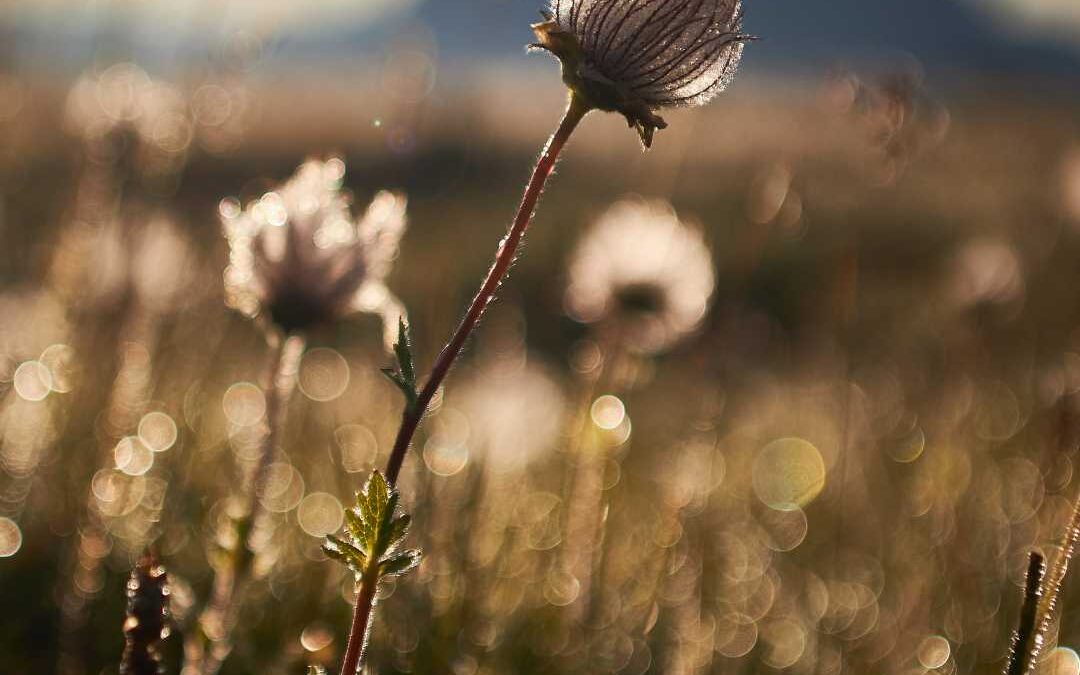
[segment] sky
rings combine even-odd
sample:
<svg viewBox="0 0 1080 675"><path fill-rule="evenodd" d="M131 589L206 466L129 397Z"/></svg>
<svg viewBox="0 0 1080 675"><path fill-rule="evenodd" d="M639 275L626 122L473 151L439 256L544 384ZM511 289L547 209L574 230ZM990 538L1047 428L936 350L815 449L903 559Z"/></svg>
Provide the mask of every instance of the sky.
<svg viewBox="0 0 1080 675"><path fill-rule="evenodd" d="M151 67L195 60L239 31L268 37L275 63L329 60L339 64L378 53L392 35L420 27L430 35L443 60L464 64L524 62L523 45L531 39L527 24L536 19L543 0L5 0L0 3L0 58L14 58L20 65L78 71L104 52L129 51L127 55ZM752 47L744 64L748 69L777 73L817 70L833 62L914 60L931 73L999 75L1003 73L1080 79L1080 0L748 0L746 29L763 39Z"/></svg>

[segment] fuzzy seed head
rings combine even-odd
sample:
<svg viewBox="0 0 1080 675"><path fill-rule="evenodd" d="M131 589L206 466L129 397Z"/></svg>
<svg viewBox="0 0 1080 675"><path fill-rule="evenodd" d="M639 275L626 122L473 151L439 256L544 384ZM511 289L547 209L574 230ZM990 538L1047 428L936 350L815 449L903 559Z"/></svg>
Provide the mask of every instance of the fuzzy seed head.
<svg viewBox="0 0 1080 675"><path fill-rule="evenodd" d="M565 303L568 313L578 321L597 324L628 347L642 353L653 353L665 350L694 331L705 316L715 283L712 257L700 231L683 223L667 202L628 198L613 204L579 243L571 261Z"/></svg>
<svg viewBox="0 0 1080 675"><path fill-rule="evenodd" d="M639 132L647 148L651 143L653 132L667 125L654 111L665 107L702 105L727 88L736 73L745 41L751 38L742 32L742 0L551 0L547 21L533 26L539 41L537 47L550 51L562 61L564 82L592 107L622 113Z"/></svg>
<svg viewBox="0 0 1080 675"><path fill-rule="evenodd" d="M286 333L306 331L362 311L382 316L387 345L393 341L401 306L384 284L406 224L404 196L380 191L360 219L353 221L348 194L341 190L345 164L339 160L305 162L288 182L242 209L234 200L223 201L220 211L230 250L229 265L225 271L226 303L249 317L264 317Z"/></svg>

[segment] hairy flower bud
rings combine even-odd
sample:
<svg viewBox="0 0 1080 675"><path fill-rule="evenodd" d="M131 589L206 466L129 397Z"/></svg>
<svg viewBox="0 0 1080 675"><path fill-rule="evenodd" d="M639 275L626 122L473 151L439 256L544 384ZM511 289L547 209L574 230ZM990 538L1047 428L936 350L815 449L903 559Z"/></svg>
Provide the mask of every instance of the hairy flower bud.
<svg viewBox="0 0 1080 675"><path fill-rule="evenodd" d="M629 125L637 130L645 147L650 147L655 130L666 128L666 122L654 112L663 107L702 105L726 88L736 73L744 42L752 38L741 32L742 14L741 0L552 0L545 22L532 25L539 42L532 46L552 52L562 63L563 80L572 91L591 107L624 115Z"/></svg>

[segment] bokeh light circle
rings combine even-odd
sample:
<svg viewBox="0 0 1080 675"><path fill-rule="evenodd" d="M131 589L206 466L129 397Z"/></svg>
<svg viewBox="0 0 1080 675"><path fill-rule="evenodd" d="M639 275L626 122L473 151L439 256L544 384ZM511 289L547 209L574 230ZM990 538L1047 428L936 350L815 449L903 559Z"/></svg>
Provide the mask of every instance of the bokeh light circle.
<svg viewBox="0 0 1080 675"><path fill-rule="evenodd" d="M334 633L327 625L320 622L321 623L314 623L305 627L300 636L300 644L307 652L316 652L326 648L332 644L334 639Z"/></svg>
<svg viewBox="0 0 1080 675"><path fill-rule="evenodd" d="M911 463L916 461L922 454L925 448L926 442L925 434L921 427L916 427L899 439L888 448L888 453L893 460L900 463Z"/></svg>
<svg viewBox="0 0 1080 675"><path fill-rule="evenodd" d="M1057 647L1050 652L1040 666L1038 672L1042 675L1080 675L1080 657L1077 652L1069 648L1063 647Z"/></svg>
<svg viewBox="0 0 1080 675"><path fill-rule="evenodd" d="M51 389L58 393L68 393L73 390L75 378L75 365L76 356L73 348L65 344L54 344L43 350L39 360L49 371L51 378Z"/></svg>
<svg viewBox="0 0 1080 675"><path fill-rule="evenodd" d="M228 388L223 397L223 411L229 422L238 426L253 426L263 419L266 411L266 401L262 390L254 384L247 382L238 382L233 384Z"/></svg>
<svg viewBox="0 0 1080 675"><path fill-rule="evenodd" d="M729 658L739 658L749 653L756 646L759 636L758 626L750 617L739 613L728 613L717 617L716 622L716 638L715 649L717 653Z"/></svg>
<svg viewBox="0 0 1080 675"><path fill-rule="evenodd" d="M6 517L0 517L0 558L10 557L16 554L22 546L22 534L18 525L12 520Z"/></svg>
<svg viewBox="0 0 1080 675"><path fill-rule="evenodd" d="M154 461L153 451L137 437L129 436L120 440L114 448L114 458L117 469L130 476L140 476L145 474L152 468Z"/></svg>
<svg viewBox="0 0 1080 675"><path fill-rule="evenodd" d="M143 416L138 425L138 438L150 449L155 452L163 452L171 448L176 442L178 435L177 425L169 415L161 412L150 412Z"/></svg>
<svg viewBox="0 0 1080 675"><path fill-rule="evenodd" d="M621 400L613 395L604 395L597 398L593 403L590 409L590 415L593 422L597 427L606 430L615 430L622 425L626 416L625 406Z"/></svg>
<svg viewBox="0 0 1080 675"><path fill-rule="evenodd" d="M313 492L305 497L300 503L297 512L297 519L302 530L311 536L321 538L338 531L342 526L344 515L342 504L335 496L325 492Z"/></svg>
<svg viewBox="0 0 1080 675"><path fill-rule="evenodd" d="M373 432L367 427L357 424L347 424L336 429L334 435L340 450L342 467L346 472L353 473L370 470L374 465L378 452L378 442Z"/></svg>
<svg viewBox="0 0 1080 675"><path fill-rule="evenodd" d="M796 507L804 507L820 494L825 484L826 470L822 455L814 445L802 438L782 438L770 443L760 450L753 464L752 481L755 494L762 503L771 508L779 510L790 510Z"/></svg>
<svg viewBox="0 0 1080 675"><path fill-rule="evenodd" d="M458 473L467 465L469 458L469 449L464 443L447 443L436 437L432 437L425 444L423 451L423 458L428 469L437 475L447 477Z"/></svg>
<svg viewBox="0 0 1080 675"><path fill-rule="evenodd" d="M33 402L41 401L45 399L53 389L52 375L47 367L39 361L27 361L22 363L17 367L13 376L13 385L16 392L22 399Z"/></svg>
<svg viewBox="0 0 1080 675"><path fill-rule="evenodd" d="M343 356L335 350L327 348L314 348L304 354L301 361L297 378L298 386L301 392L310 399L317 402L327 402L339 398L347 389L350 379L350 372L348 364Z"/></svg>
<svg viewBox="0 0 1080 675"><path fill-rule="evenodd" d="M924 638L919 645L917 652L917 657L920 665L929 670L940 668L949 660L951 653L951 647L948 641L943 637L935 635Z"/></svg>
<svg viewBox="0 0 1080 675"><path fill-rule="evenodd" d="M299 471L289 463L283 462L274 462L267 469L266 478L258 496L261 504L269 511L279 513L288 512L299 505L305 493L305 487L303 478Z"/></svg>
<svg viewBox="0 0 1080 675"><path fill-rule="evenodd" d="M807 633L801 624L793 619L782 618L766 622L761 630L761 639L766 649L762 658L765 663L774 668L781 669L789 668L799 661L805 651L807 642Z"/></svg>
<svg viewBox="0 0 1080 675"><path fill-rule="evenodd" d="M756 518L762 532L762 541L767 548L779 552L786 552L797 548L804 540L808 531L808 521L804 511L796 505L790 508L781 510L775 509L766 509Z"/></svg>

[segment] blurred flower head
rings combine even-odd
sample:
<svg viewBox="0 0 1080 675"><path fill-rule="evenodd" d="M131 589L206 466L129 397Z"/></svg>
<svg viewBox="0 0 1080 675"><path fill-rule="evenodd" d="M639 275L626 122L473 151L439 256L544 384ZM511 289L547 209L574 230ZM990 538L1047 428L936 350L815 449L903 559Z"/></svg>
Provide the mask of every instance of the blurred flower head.
<svg viewBox="0 0 1080 675"><path fill-rule="evenodd" d="M539 42L534 46L549 51L562 62L563 80L589 106L623 114L631 127L637 129L645 146L650 147L655 130L666 128L666 122L654 112L662 107L702 105L724 90L732 80L740 60L744 42L751 38L741 31L742 15L741 0L664 1L660 0L553 0L543 22L532 26Z"/></svg>
<svg viewBox="0 0 1080 675"><path fill-rule="evenodd" d="M537 359L522 354L521 358L510 360L493 360L486 363L455 391L450 401L470 420L472 441L480 447L493 470L504 473L523 468L553 446L562 429L566 405L562 387L552 370Z"/></svg>
<svg viewBox="0 0 1080 675"><path fill-rule="evenodd" d="M700 232L685 225L666 202L625 199L616 203L603 215L577 247L570 265L565 304L572 318L586 323L601 322L610 324L618 338L640 352L657 352L669 347L696 328L705 314L714 286L712 258Z"/></svg>
<svg viewBox="0 0 1080 675"><path fill-rule="evenodd" d="M65 108L65 120L69 130L83 139L96 157L114 162L118 152L132 151L136 163L145 170L160 172L175 167L185 160L193 135L193 124L187 100L182 91L173 85L152 79L144 70L131 63L118 63L99 73L87 73L80 77L69 92Z"/></svg>
<svg viewBox="0 0 1080 675"><path fill-rule="evenodd" d="M362 217L353 222L348 195L341 188L345 167L340 159L310 160L303 164L289 181L242 209L235 200L223 200L220 211L230 250L229 264L225 271L226 303L249 317L263 316L286 333L311 329L361 311L381 315L387 344L393 343L401 305L384 284L406 224L405 197L384 191L377 194Z"/></svg>

